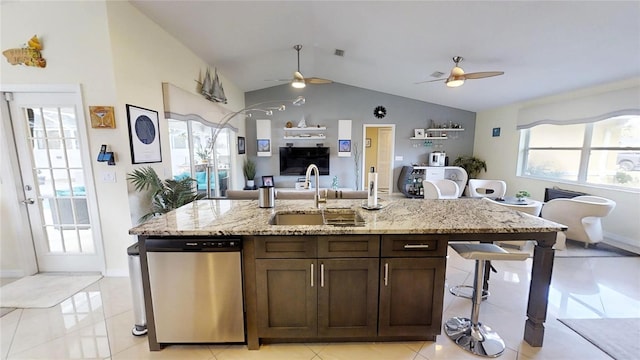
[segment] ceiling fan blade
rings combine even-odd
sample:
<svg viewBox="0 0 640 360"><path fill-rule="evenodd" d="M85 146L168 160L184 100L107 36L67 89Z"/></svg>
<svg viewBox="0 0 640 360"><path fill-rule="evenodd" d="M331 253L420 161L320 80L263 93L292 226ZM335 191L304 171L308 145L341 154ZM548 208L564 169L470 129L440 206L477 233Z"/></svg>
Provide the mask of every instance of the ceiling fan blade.
<svg viewBox="0 0 640 360"><path fill-rule="evenodd" d="M281 82L289 82L292 80L290 79L266 79L263 81L269 81L274 82L272 81Z"/></svg>
<svg viewBox="0 0 640 360"><path fill-rule="evenodd" d="M334 82L331 80L321 78L313 77L311 78L306 78L305 81L308 84L329 84Z"/></svg>
<svg viewBox="0 0 640 360"><path fill-rule="evenodd" d="M468 73L464 74L465 79L478 79L502 75L505 73L501 71L492 71L490 72L480 72Z"/></svg>
<svg viewBox="0 0 640 360"><path fill-rule="evenodd" d="M417 82L413 83L415 84L420 84L433 82L442 81L446 80L446 78L440 78L442 79L428 80Z"/></svg>

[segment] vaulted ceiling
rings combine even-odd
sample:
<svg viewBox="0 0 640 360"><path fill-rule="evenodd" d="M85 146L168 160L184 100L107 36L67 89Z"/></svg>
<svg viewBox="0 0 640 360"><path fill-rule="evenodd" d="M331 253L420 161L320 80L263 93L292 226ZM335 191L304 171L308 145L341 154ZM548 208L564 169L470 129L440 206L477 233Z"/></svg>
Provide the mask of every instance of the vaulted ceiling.
<svg viewBox="0 0 640 360"><path fill-rule="evenodd" d="M291 79L297 67L295 44L303 44L300 54L300 70L305 77L318 77L349 85L472 111L478 111L521 101L629 78L640 78L640 1L490 1L251 1L136 1L130 2L243 90L250 91L283 84L269 79ZM502 76L467 81L459 88L447 88L443 81L419 84L414 83L432 79L431 74L439 70L445 79L453 66L453 56L463 56L460 66L467 72L504 71ZM334 55L336 48L345 51L343 56Z"/></svg>

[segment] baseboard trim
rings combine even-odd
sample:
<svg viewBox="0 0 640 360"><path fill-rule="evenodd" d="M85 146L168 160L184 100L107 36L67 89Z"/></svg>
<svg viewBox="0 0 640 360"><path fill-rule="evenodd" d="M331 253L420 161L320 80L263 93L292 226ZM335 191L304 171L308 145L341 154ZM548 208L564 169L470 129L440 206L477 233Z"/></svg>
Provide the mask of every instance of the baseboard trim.
<svg viewBox="0 0 640 360"><path fill-rule="evenodd" d="M614 234L606 233L604 237L603 242L607 244L618 248L624 250L635 253L640 255L640 244L638 244L636 240L634 245L632 239L625 238Z"/></svg>
<svg viewBox="0 0 640 360"><path fill-rule="evenodd" d="M15 269L16 270L8 270L4 269L6 270L0 270L0 278L21 278L26 276L24 271Z"/></svg>
<svg viewBox="0 0 640 360"><path fill-rule="evenodd" d="M106 270L104 274L105 277L129 277L129 273L128 269L112 269L110 270Z"/></svg>

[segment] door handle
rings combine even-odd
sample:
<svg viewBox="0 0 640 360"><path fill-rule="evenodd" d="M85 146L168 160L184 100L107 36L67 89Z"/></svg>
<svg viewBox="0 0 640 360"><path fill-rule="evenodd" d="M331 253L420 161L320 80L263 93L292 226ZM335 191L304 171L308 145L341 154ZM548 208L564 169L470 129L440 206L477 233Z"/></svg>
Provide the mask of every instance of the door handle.
<svg viewBox="0 0 640 360"><path fill-rule="evenodd" d="M384 285L387 286L388 284L388 276L389 264L387 263L385 263L384 268Z"/></svg>
<svg viewBox="0 0 640 360"><path fill-rule="evenodd" d="M315 264L311 263L310 272L311 275L310 276L311 287L314 287L314 265Z"/></svg>
<svg viewBox="0 0 640 360"><path fill-rule="evenodd" d="M30 205L35 203L35 200L32 198L28 198L22 201L21 202L21 203L26 205Z"/></svg>
<svg viewBox="0 0 640 360"><path fill-rule="evenodd" d="M320 286L323 287L324 287L324 265L325 264L321 263L320 268Z"/></svg>

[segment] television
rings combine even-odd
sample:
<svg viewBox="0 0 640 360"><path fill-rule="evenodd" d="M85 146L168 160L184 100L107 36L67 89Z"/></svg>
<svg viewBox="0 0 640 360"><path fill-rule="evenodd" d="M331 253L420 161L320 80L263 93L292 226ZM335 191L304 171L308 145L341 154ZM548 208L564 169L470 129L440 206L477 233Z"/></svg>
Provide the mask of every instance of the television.
<svg viewBox="0 0 640 360"><path fill-rule="evenodd" d="M330 147L279 147L280 167L280 175L305 175L307 167L311 164L315 164L319 170L319 175L329 175L330 153Z"/></svg>

